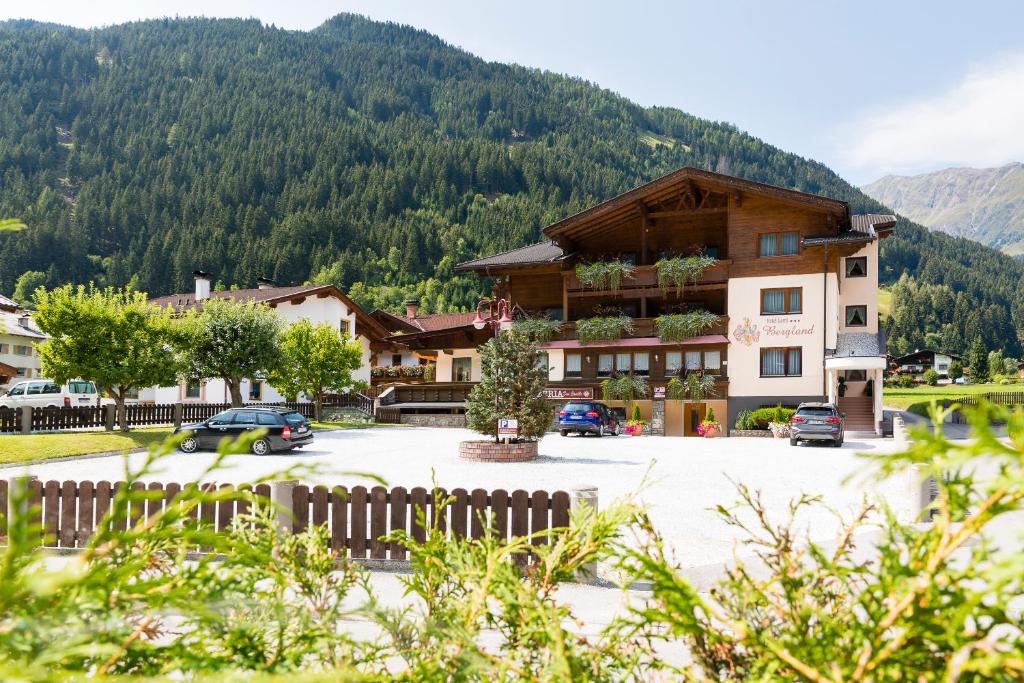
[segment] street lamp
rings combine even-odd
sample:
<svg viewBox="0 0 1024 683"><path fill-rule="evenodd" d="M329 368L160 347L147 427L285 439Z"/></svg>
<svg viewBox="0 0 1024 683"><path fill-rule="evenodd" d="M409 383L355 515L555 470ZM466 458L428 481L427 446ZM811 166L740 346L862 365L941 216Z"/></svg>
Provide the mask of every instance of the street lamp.
<svg viewBox="0 0 1024 683"><path fill-rule="evenodd" d="M475 329L482 330L488 325L495 329L496 337L499 330L509 330L513 323L512 313L516 307L507 300L503 298L498 300L482 299L478 304L475 317L472 323ZM483 312L486 306L486 314Z"/></svg>
<svg viewBox="0 0 1024 683"><path fill-rule="evenodd" d="M475 329L482 330L489 325L493 328L494 332L495 353L497 354L500 332L511 328L513 324L513 313L515 309L514 305L508 300L501 298L496 300L492 299L482 299L478 304L475 317L472 324ZM497 364L495 370L495 412L500 416L501 409L499 397L500 380ZM497 424L495 424L495 441L499 439Z"/></svg>

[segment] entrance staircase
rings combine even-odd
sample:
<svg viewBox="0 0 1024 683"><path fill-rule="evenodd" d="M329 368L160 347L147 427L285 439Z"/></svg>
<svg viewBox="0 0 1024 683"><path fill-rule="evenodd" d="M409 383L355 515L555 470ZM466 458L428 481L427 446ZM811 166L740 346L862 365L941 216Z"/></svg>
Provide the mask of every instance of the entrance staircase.
<svg viewBox="0 0 1024 683"><path fill-rule="evenodd" d="M875 420L873 410L873 397L867 396L849 396L838 398L838 407L841 413L846 413L845 432L866 432L875 433Z"/></svg>

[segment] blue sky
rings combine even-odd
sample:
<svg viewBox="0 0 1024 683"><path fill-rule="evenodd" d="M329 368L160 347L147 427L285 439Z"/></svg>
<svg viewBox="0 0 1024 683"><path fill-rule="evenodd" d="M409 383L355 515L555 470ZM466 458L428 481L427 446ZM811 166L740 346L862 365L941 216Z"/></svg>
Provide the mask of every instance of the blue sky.
<svg viewBox="0 0 1024 683"><path fill-rule="evenodd" d="M285 28L310 29L338 12L349 11L420 27L488 60L517 63L582 77L646 105L673 106L710 119L727 121L783 149L822 161L860 185L888 173L914 173L960 165L989 166L1024 159L1024 3L1019 0L925 1L914 0L691 2L602 2L521 0L517 2L393 0L303 0L242 2L235 0L96 0L92 2L39 0L29 3L2 3L0 18L28 17L86 27L161 16L253 16Z"/></svg>

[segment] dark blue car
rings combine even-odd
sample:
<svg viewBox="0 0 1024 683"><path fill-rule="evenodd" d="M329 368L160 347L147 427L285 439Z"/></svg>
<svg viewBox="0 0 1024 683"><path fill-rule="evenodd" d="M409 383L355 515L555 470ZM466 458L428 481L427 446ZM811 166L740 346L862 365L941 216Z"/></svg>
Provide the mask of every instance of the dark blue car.
<svg viewBox="0 0 1024 683"><path fill-rule="evenodd" d="M592 401L573 401L566 404L559 413L559 431L562 436L567 436L571 431L582 435L587 433L594 434L599 437L607 434L616 436L620 430L620 425L607 406L601 403Z"/></svg>

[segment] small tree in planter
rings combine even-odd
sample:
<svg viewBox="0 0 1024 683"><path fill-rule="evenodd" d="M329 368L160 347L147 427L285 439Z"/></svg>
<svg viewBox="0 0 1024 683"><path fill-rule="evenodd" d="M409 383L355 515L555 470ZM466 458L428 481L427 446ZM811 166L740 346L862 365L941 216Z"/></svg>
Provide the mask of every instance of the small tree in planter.
<svg viewBox="0 0 1024 683"><path fill-rule="evenodd" d="M518 420L518 440L536 441L543 436L552 421L552 410L543 393L549 376L546 368L540 365L540 350L527 337L514 331L500 332L498 337L489 341L480 349L481 365L481 380L468 395L466 416L468 428L494 438L496 444L499 440L497 430L499 418L509 418Z"/></svg>

